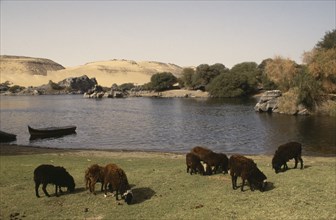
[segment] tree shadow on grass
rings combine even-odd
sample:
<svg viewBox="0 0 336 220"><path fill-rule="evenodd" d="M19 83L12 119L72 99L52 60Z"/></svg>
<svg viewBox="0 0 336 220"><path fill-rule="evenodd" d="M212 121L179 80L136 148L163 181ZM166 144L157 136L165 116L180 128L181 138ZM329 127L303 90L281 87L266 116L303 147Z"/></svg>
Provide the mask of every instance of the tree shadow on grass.
<svg viewBox="0 0 336 220"><path fill-rule="evenodd" d="M154 196L156 192L150 188L148 187L139 187L141 188L136 188L132 189L133 197L132 205L133 204L138 204L150 199Z"/></svg>

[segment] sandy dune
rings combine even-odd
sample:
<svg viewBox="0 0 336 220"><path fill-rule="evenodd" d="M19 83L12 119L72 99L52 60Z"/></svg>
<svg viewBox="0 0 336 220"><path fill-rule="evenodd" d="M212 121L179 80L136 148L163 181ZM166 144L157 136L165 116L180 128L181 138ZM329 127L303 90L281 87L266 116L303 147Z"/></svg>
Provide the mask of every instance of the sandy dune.
<svg viewBox="0 0 336 220"><path fill-rule="evenodd" d="M119 85L123 83L132 83L140 85L149 82L152 75L159 72L170 72L179 77L182 71L182 68L176 65L150 61L143 61L139 62L128 60L118 60L100 61L88 63L84 65L57 70L56 71L49 68L48 63L43 63L40 58L29 58L29 62L26 62L27 58L16 57L9 62L4 62L3 56L1 56L1 75L0 79L1 83L6 81L10 81L14 84L24 86L39 86L48 83L50 79L54 82L58 82L69 77L78 77L86 74L90 78L95 77L99 85L110 87L110 86L115 83ZM46 75L35 75L36 72L40 71L40 67L47 71ZM32 59L39 59L39 62L32 62Z"/></svg>

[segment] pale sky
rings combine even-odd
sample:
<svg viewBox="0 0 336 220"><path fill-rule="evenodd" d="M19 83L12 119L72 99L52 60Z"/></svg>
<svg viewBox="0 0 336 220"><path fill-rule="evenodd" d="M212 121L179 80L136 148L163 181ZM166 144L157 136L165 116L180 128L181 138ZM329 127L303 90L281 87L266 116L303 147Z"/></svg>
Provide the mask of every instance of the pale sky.
<svg viewBox="0 0 336 220"><path fill-rule="evenodd" d="M236 64L249 61L260 63L263 59L272 58L277 55L292 59L298 63L302 63L302 55L304 51L309 51L320 41L327 31L335 30L336 14L336 0L326 1L321 0L315 1L105 1L35 1L1 0L1 55L15 55L48 58L66 67L82 65L88 62L115 59L128 59L138 61L157 61L176 64L183 67L188 66L197 66L204 63L210 64L221 63L230 68Z"/></svg>

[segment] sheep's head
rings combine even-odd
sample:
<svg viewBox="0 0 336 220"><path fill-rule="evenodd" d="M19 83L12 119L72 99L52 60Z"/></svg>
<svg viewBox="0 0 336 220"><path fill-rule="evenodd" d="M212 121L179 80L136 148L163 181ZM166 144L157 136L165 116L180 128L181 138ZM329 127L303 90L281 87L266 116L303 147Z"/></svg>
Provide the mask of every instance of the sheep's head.
<svg viewBox="0 0 336 220"><path fill-rule="evenodd" d="M133 194L131 190L127 190L122 196L122 197L124 200L128 205L131 204L133 198Z"/></svg>
<svg viewBox="0 0 336 220"><path fill-rule="evenodd" d="M278 159L277 161L277 158L274 157L272 160L272 167L275 171L276 174L280 172L282 164L281 163Z"/></svg>
<svg viewBox="0 0 336 220"><path fill-rule="evenodd" d="M265 190L267 186L267 177L264 175L265 174L258 169L256 169L253 171L252 178L250 180L250 184L252 185L251 189L254 190L254 188L256 188L260 190L261 192L265 191Z"/></svg>
<svg viewBox="0 0 336 220"><path fill-rule="evenodd" d="M68 177L68 180L67 183L68 181L67 188L69 192L74 192L75 188L75 183L73 178L70 174Z"/></svg>

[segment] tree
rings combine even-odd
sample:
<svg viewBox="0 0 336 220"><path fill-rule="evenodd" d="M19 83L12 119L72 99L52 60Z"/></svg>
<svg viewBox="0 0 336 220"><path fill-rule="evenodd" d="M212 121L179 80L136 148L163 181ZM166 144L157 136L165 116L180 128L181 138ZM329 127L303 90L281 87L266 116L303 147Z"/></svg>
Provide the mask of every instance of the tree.
<svg viewBox="0 0 336 220"><path fill-rule="evenodd" d="M211 82L207 87L207 89L212 97L222 98L225 97L236 97L245 96L246 94L245 90L248 84L248 80L246 75L227 73L222 73L213 80Z"/></svg>
<svg viewBox="0 0 336 220"><path fill-rule="evenodd" d="M261 73L258 67L257 63L253 62L242 62L244 63L237 64L233 67L231 68L230 73L235 74L245 75L247 77L247 81L248 87L245 92L250 93L257 89L258 82L257 80Z"/></svg>
<svg viewBox="0 0 336 220"><path fill-rule="evenodd" d="M298 89L298 97L297 104L302 104L306 107L312 110L316 105L319 98L321 94L321 84L318 80L317 82L314 77L310 74L309 74L307 66L302 66L299 73L294 77L294 84Z"/></svg>
<svg viewBox="0 0 336 220"><path fill-rule="evenodd" d="M163 91L169 89L171 89L176 82L177 82L177 79L172 73L168 72L164 72L160 73L157 73L151 76L151 87L156 91Z"/></svg>
<svg viewBox="0 0 336 220"><path fill-rule="evenodd" d="M180 79L180 83L182 87L186 87L191 88L192 86L192 80L194 73L195 75L195 70L192 68L184 68L182 72L182 75Z"/></svg>
<svg viewBox="0 0 336 220"><path fill-rule="evenodd" d="M118 85L119 90L124 91L128 91L135 87L136 86L132 83L125 83L121 84L119 87Z"/></svg>
<svg viewBox="0 0 336 220"><path fill-rule="evenodd" d="M193 76L192 80L193 88L195 89L199 89L204 90L205 88L211 81L213 79L217 76L224 72L227 72L228 70L223 64L217 63L210 66L207 64L202 64L197 67L196 70L195 74Z"/></svg>
<svg viewBox="0 0 336 220"><path fill-rule="evenodd" d="M331 49L336 48L336 29L333 30L326 33L322 40L317 43L316 46L317 49L324 49L328 50Z"/></svg>
<svg viewBox="0 0 336 220"><path fill-rule="evenodd" d="M277 87L275 83L269 79L270 78L266 75L265 70L266 66L268 62L272 62L274 60L270 58L266 58L268 59L265 59L259 64L257 68L258 68L260 74L257 78L258 82L259 83L261 84L263 89L268 90L272 90L277 89Z"/></svg>
<svg viewBox="0 0 336 220"><path fill-rule="evenodd" d="M209 92L211 96L216 97L236 97L249 95L255 91L257 86L257 81L256 77L259 73L256 62L244 62L234 66L229 72L223 72L218 76L211 81L206 88Z"/></svg>
<svg viewBox="0 0 336 220"><path fill-rule="evenodd" d="M322 41L318 42L313 50L303 53L303 62L307 64L308 68L308 72L317 80L321 81L323 90L326 93L336 93L336 35L336 29L331 32L327 32Z"/></svg>
<svg viewBox="0 0 336 220"><path fill-rule="evenodd" d="M267 77L271 83L274 83L276 87L277 87L284 92L288 91L291 86L291 83L294 77L298 72L298 65L293 61L289 59L285 59L279 56L277 56L271 61L266 62L266 65L264 71L265 77Z"/></svg>

